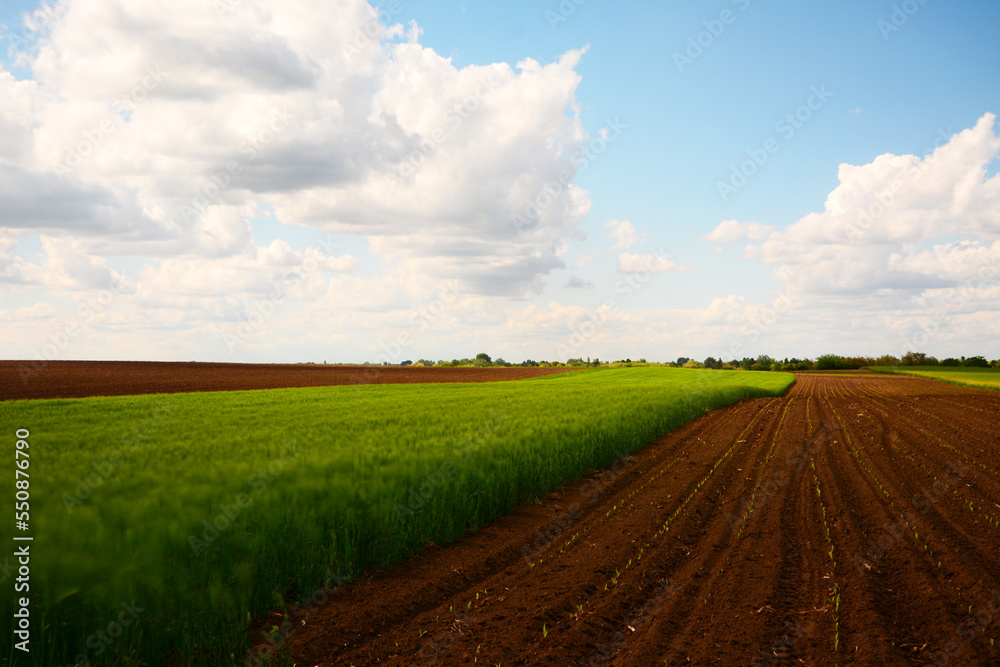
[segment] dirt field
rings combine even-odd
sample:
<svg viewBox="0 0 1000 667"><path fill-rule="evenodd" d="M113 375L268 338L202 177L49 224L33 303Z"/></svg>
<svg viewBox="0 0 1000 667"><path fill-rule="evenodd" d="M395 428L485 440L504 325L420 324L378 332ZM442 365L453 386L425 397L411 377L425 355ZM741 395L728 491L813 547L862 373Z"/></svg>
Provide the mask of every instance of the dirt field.
<svg viewBox="0 0 1000 667"><path fill-rule="evenodd" d="M504 381L534 377L573 370L566 368L446 368L269 364L55 361L50 362L0 361L0 400L59 398L209 391L218 391L335 385Z"/></svg>
<svg viewBox="0 0 1000 667"><path fill-rule="evenodd" d="M796 664L819 665L1000 665L1000 395L900 375L803 375L784 398L745 401L686 425L612 468L525 507L457 543L429 552L314 597L325 605L292 608L284 633L296 665L751 665ZM281 626L283 618L276 614L266 624Z"/></svg>

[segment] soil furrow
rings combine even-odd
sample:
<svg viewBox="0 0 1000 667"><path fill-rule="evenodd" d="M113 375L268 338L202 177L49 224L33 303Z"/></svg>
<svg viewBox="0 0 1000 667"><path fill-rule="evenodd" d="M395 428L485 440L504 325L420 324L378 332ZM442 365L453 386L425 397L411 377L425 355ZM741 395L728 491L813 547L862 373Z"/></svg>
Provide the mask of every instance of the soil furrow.
<svg viewBox="0 0 1000 667"><path fill-rule="evenodd" d="M334 590L324 607L290 612L295 626L286 643L294 665L443 665L858 664L1000 664L1000 531L986 517L1000 517L1000 485L991 472L1000 468L1000 428L991 421L998 402L987 392L901 376L803 374L784 398L749 400L709 414L661 438L616 465L526 506L447 547L436 548Z"/></svg>

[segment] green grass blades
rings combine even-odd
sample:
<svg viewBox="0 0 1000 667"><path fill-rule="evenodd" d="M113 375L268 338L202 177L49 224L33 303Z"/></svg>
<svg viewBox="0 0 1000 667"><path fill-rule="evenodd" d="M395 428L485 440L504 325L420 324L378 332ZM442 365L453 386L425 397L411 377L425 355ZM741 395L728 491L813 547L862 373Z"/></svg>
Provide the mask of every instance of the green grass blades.
<svg viewBox="0 0 1000 667"><path fill-rule="evenodd" d="M873 367L869 370L881 372L910 375L929 378L970 387L1000 390L1000 369L986 368L948 367L934 367L920 366L902 367Z"/></svg>
<svg viewBox="0 0 1000 667"><path fill-rule="evenodd" d="M16 429L30 430L30 549L31 654L2 648L15 665L156 665L243 665L250 621L283 604L309 597L320 585L335 583L418 552L430 541L443 545L510 511L519 501L536 497L639 448L690 419L743 398L781 395L795 379L789 374L649 368L587 370L516 382L477 384L379 385L2 403L2 423L12 461ZM13 517L0 530L6 553L0 553L0 575L9 587L18 570L12 547ZM10 620L15 610L14 594L0 595L0 610ZM3 494L13 501L13 481Z"/></svg>

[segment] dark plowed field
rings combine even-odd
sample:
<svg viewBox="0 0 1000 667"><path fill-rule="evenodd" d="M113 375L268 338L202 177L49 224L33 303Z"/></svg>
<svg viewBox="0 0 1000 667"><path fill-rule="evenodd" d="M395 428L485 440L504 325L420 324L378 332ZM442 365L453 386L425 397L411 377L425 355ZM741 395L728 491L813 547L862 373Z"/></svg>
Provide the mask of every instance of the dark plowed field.
<svg viewBox="0 0 1000 667"><path fill-rule="evenodd" d="M421 367L272 364L60 361L0 361L0 400L61 398L211 391L222 391L338 385L506 381L534 377L572 370L565 368L432 368Z"/></svg>
<svg viewBox="0 0 1000 667"><path fill-rule="evenodd" d="M291 609L284 632L295 665L732 665L999 665L1000 653L1000 395L916 378L861 375L804 375L783 398L744 401L691 422L617 465L517 511L467 538L315 596L326 604ZM276 614L266 625L282 625Z"/></svg>

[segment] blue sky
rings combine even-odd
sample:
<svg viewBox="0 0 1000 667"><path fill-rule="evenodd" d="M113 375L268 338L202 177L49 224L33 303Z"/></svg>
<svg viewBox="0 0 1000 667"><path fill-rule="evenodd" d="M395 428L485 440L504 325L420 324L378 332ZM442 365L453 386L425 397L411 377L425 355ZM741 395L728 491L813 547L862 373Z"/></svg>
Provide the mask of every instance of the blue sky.
<svg viewBox="0 0 1000 667"><path fill-rule="evenodd" d="M32 130L1 159L23 185L15 210L38 208L0 222L0 318L11 326L5 357L30 359L107 279L125 273L127 287L69 343L50 346L62 358L143 358L268 361L376 359L399 336L452 281L459 296L400 354L408 358L469 356L483 350L512 359L578 356L672 358L746 355L897 354L908 347L939 355L1000 354L996 284L975 276L1000 258L995 112L1000 108L1000 6L973 2L703 3L693 6L645 3L413 2L381 3L384 35L348 58L344 50L372 20L366 3L231 1L232 10L216 14L192 2L179 4L157 31L141 20L143 3L114 0L69 0L19 64L6 52L7 123ZM166 201L181 201L234 152L234 128L267 105L291 108L293 123L246 166L247 175L193 216L179 216ZM169 62L167 81L145 92L132 120L113 133L54 191L42 175L62 146L74 144L153 62ZM403 191L379 188L447 116L446 109L495 71L504 82L419 169ZM498 230L528 192L538 192L567 166L575 194L559 195L534 235ZM277 278L320 248L322 265L275 303L277 315L259 316ZM903 179L907 184L873 225L851 238L855 218ZM573 161L610 123L622 131L583 171ZM8 1L0 11L6 37L22 34L20 15L37 4ZM201 35L203 49L174 52L168 36ZM909 155L932 175L909 186ZM311 33L304 15L329 28L325 40ZM52 196L67 202L60 217L44 209ZM648 279L636 290L621 287L634 274ZM345 72L367 83L359 88L337 78Z"/></svg>

